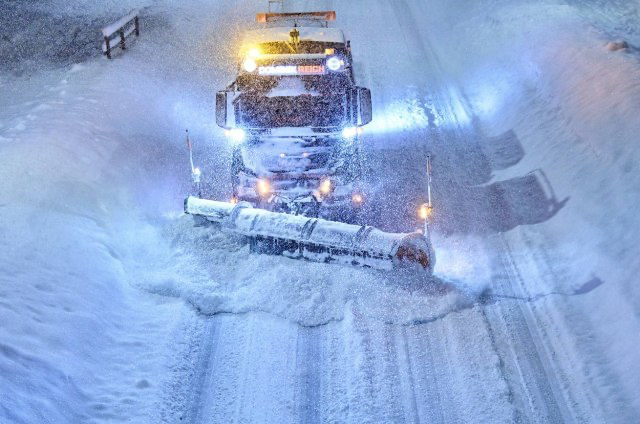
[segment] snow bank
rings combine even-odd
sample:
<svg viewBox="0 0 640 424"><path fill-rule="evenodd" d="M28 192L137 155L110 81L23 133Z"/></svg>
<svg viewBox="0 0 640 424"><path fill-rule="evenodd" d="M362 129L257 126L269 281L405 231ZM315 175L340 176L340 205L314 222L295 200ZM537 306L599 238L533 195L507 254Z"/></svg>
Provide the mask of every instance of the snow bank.
<svg viewBox="0 0 640 424"><path fill-rule="evenodd" d="M130 240L122 236L139 237L145 226L137 214L144 214L136 200L142 186L131 186L132 181L150 181L153 176L138 160L155 140L128 134L128 123L143 116L135 112L137 101L148 102L128 90L140 83L114 85L98 62L66 70L52 71L28 79L8 78L2 84L0 167L0 286L0 396L2 400L0 422L83 422L89 419L124 419L148 415L162 383L157 370L163 365L164 340L181 308L180 303L146 295L131 287L121 253ZM156 182L162 186L163 178L156 174ZM122 99L126 99L129 110L122 108ZM150 213L155 205L148 203Z"/></svg>
<svg viewBox="0 0 640 424"><path fill-rule="evenodd" d="M192 105L151 70L141 66L156 49L148 45L126 59L106 64L100 56L86 63L54 70L41 70L27 78L3 75L0 84L0 247L0 422L58 422L139 421L150 416L163 387L164 358L176 322L186 308L174 299L151 295L136 289L128 273L130 266L126 252L134 246L141 250L154 250L154 235L165 211L180 208L180 199L186 189L188 160L181 137L185 125L191 124L195 134L203 134L196 115L184 120L177 105ZM159 92L166 93L162 100L156 99Z"/></svg>

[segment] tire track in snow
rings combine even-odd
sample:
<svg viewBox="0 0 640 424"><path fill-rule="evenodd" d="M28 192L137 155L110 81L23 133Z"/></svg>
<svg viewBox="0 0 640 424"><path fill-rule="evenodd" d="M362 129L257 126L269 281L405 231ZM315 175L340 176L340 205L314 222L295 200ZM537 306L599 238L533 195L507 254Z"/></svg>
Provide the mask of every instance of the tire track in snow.
<svg viewBox="0 0 640 424"><path fill-rule="evenodd" d="M203 343L202 348L196 360L196 366L193 372L193 377L189 385L191 388L191 393L189 397L187 415L185 421L189 423L196 423L201 422L200 411L204 396L205 384L211 378L212 368L215 364L217 343L215 343L219 328L213 320L209 320L204 323L204 332L201 338Z"/></svg>
<svg viewBox="0 0 640 424"><path fill-rule="evenodd" d="M172 336L174 349L173 356L169 361L169 368L158 407L158 412L155 421L164 423L181 422L193 422L193 404L198 402L201 384L197 383L200 378L200 370L208 366L204 358L208 356L209 348L208 341L213 339L205 336L211 332L207 323L187 309Z"/></svg>
<svg viewBox="0 0 640 424"><path fill-rule="evenodd" d="M495 422L505 422L498 417L509 416L509 409L501 405L487 409L484 403L491 397L485 393L496 393L490 386L501 386L495 373L473 372L474 361L458 347L450 345L449 340L464 338L461 329L472 320L468 316L478 316L478 311L464 310L431 323L406 326L386 323L361 315L357 308L349 306L344 320L313 328L303 328L286 320L259 313L198 318L202 331L189 333L199 348L190 350L168 389L187 392L177 397L175 392L168 391L174 398L173 414L164 414L164 422L206 423L221 422L347 422L351 423L406 422L453 422L468 421L488 409ZM487 352L486 335L481 333L470 343L482 352ZM490 356L482 355L482 362L494 363ZM477 333L472 326L466 332ZM458 410L468 411L461 416Z"/></svg>
<svg viewBox="0 0 640 424"><path fill-rule="evenodd" d="M320 412L319 408L322 379L320 367L324 365L321 350L322 329L303 329L301 328L298 335L296 353L296 392L295 394L298 422L303 423L309 423L320 422Z"/></svg>
<svg viewBox="0 0 640 424"><path fill-rule="evenodd" d="M409 422L421 422L420 417L426 418L428 422L444 422L444 414L440 390L435 368L436 363L430 341L429 329L425 326L417 326L412 328L401 329L402 337L404 361L408 367L408 376L412 384L409 392L412 397L412 415Z"/></svg>
<svg viewBox="0 0 640 424"><path fill-rule="evenodd" d="M594 398L593 391L574 390L582 385L574 380L585 372L578 370L571 371L576 353L573 346L568 345L567 340L557 336L564 333L558 326L562 321L555 322L548 305L542 301L501 300L497 303L502 310L511 310L508 316L512 319L508 326L497 321L501 331L516 332L509 339L513 344L510 349L511 356L527 356L534 372L540 375L544 374L545 380L537 380L535 385L530 382L524 385L531 405L543 405L534 409L539 413L539 420L553 420L567 422L586 422L599 416L603 404L612 399L601 392L598 399ZM518 299L530 299L534 298L527 288L528 284L515 261L511 247L502 233L495 242L504 248L500 259L504 265L504 275L496 279L495 291ZM544 275L556 278L543 244L534 242L537 236L524 230L527 240L520 240L527 248L527 256L531 262ZM518 346L520 334L529 335L528 346ZM535 352L536 358L532 358L531 352ZM527 279L536 278L528 274ZM582 358L589 355L582 352Z"/></svg>
<svg viewBox="0 0 640 424"><path fill-rule="evenodd" d="M406 328L395 329L393 336L395 344L396 356L395 366L399 379L401 394L401 398L403 402L404 422L409 423L419 423L418 413L418 409L415 392L416 388L415 378L413 374L412 359L409 353L408 346L408 342Z"/></svg>
<svg viewBox="0 0 640 424"><path fill-rule="evenodd" d="M296 346L298 335L297 326L287 321L278 319L265 314L252 314L243 316L225 315L207 319L214 322L216 330L213 340L214 348L206 367L196 366L197 371L206 375L202 382L201 394L195 408L197 412L192 415L192 423L211 423L226 422L231 423L254 422L296 422L295 398Z"/></svg>
<svg viewBox="0 0 640 424"><path fill-rule="evenodd" d="M567 411L557 386L552 385L548 367L540 351L542 341L534 337L535 328L531 328L523 310L527 306L518 301L499 301L493 306L488 305L484 309L495 346L503 362L503 371L514 396L513 400L519 412L533 422L573 422L572 417ZM500 262L494 265L493 289L499 292L517 296L513 288L518 284L512 262L504 248L496 243L495 249L501 253L499 257Z"/></svg>

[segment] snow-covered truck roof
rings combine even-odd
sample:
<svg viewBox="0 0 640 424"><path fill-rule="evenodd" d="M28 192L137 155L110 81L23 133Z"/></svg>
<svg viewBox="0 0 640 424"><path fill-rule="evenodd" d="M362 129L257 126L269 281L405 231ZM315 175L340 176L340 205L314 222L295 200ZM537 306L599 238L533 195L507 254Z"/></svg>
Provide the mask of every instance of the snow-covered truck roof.
<svg viewBox="0 0 640 424"><path fill-rule="evenodd" d="M248 31L243 40L243 48L263 43L276 42L288 42L290 39L290 32L293 27L272 27ZM334 28L302 27L295 28L300 32L300 41L314 41L332 43L346 43L344 34L342 30Z"/></svg>

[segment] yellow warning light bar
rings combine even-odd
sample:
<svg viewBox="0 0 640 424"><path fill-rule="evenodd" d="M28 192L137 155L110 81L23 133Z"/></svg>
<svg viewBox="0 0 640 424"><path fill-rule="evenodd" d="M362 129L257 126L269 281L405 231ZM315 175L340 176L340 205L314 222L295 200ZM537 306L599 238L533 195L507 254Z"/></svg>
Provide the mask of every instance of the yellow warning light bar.
<svg viewBox="0 0 640 424"><path fill-rule="evenodd" d="M256 22L262 23L266 23L280 20L295 19L321 20L328 21L336 21L336 11L320 11L318 12L312 12L290 13L258 13L256 16Z"/></svg>

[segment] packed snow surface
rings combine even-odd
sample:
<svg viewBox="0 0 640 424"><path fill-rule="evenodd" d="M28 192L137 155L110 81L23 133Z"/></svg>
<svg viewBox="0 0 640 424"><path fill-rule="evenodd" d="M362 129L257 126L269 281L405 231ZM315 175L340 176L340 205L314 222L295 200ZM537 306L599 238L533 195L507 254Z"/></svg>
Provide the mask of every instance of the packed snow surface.
<svg viewBox="0 0 640 424"><path fill-rule="evenodd" d="M370 222L385 231L410 232L420 225L415 212L426 199L425 156L431 152L434 160L433 242L438 257L434 279L250 254L247 247L226 233L194 225L182 212L183 199L192 187L183 131L189 128L196 162L203 170L207 198L229 199L231 148L214 122L213 94L233 80L243 33L268 6L254 1L50 1L0 4L0 333L0 423L151 422L634 422L640 414L640 323L639 258L640 150L638 146L640 98L640 16L637 3L621 1L498 0L286 1L285 10L336 10L339 26L352 42L357 81L373 92L374 120L364 133ZM100 29L135 9L141 10L142 37L111 62L100 55Z"/></svg>

